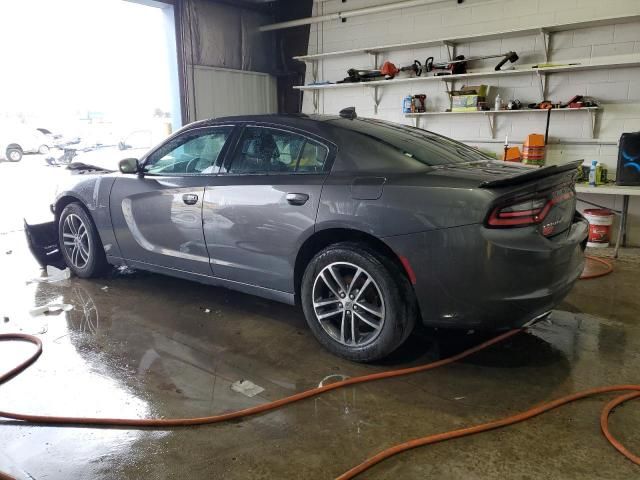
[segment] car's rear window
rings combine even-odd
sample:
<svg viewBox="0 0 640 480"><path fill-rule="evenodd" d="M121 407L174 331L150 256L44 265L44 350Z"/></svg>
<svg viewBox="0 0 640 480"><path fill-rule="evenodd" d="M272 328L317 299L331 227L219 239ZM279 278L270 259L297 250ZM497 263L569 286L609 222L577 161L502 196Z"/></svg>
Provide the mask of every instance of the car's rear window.
<svg viewBox="0 0 640 480"><path fill-rule="evenodd" d="M341 127L363 135L383 146L407 158L415 160L425 165L433 166L492 159L479 151L457 141L420 129L393 123L370 119L360 119L354 120L340 119L335 121Z"/></svg>

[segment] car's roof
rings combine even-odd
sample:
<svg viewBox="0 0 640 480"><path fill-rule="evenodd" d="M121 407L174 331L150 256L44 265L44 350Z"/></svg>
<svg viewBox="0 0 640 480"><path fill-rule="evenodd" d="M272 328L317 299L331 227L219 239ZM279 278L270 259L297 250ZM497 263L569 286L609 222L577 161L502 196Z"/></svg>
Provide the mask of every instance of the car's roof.
<svg viewBox="0 0 640 480"><path fill-rule="evenodd" d="M360 131L367 128L363 125L379 121L365 118L357 118L353 119L342 117L338 115L304 114L265 114L259 115L229 116L203 120L187 125L184 130L228 123L232 123L239 124L252 122L294 128L319 136L335 143L339 143L338 138L341 132L345 132Z"/></svg>
<svg viewBox="0 0 640 480"><path fill-rule="evenodd" d="M348 127L344 122L362 121L359 119L351 120L335 115L319 115L315 114L311 115L301 114L265 114L261 115L227 116L198 121L184 127L183 130L229 123L240 124L245 123L260 123L299 129L307 133L321 137L332 142L337 143L336 134L337 130L342 131Z"/></svg>
<svg viewBox="0 0 640 480"><path fill-rule="evenodd" d="M310 115L304 114L263 114L259 115L248 115L220 117L203 120L193 123L192 126L202 126L210 124L215 124L227 122L255 122L288 125L305 125L316 124L333 120L340 119L340 116L314 114Z"/></svg>
<svg viewBox="0 0 640 480"><path fill-rule="evenodd" d="M338 116L334 115L306 114L300 113L298 114L268 114L246 115L231 116L212 118L202 121L206 122L219 121L254 121L258 120L279 121L302 120L310 120L319 121L326 119L338 118Z"/></svg>

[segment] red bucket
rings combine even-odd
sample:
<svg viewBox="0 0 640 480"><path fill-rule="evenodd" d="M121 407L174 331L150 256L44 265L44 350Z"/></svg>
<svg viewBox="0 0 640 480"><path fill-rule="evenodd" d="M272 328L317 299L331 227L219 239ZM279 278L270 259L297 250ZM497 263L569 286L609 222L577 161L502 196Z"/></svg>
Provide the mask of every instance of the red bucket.
<svg viewBox="0 0 640 480"><path fill-rule="evenodd" d="M588 209L583 212L585 217L589 223L589 233L587 247L608 247L610 240L610 232L613 221L614 213L606 209Z"/></svg>

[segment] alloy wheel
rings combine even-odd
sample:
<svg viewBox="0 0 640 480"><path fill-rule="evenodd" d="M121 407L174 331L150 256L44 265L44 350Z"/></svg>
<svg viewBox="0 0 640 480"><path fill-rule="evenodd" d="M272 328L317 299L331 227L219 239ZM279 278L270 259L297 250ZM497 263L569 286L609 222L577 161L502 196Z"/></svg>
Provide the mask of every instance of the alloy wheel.
<svg viewBox="0 0 640 480"><path fill-rule="evenodd" d="M347 262L335 262L323 268L315 278L312 292L314 312L317 320L327 334L336 341L343 345L350 347L360 347L368 344L375 340L381 332L385 319L385 304L380 288L371 275L361 267Z"/></svg>
<svg viewBox="0 0 640 480"><path fill-rule="evenodd" d="M66 216L63 225L63 241L67 256L74 267L82 269L87 265L90 257L90 248L89 237L86 225L78 215L72 213Z"/></svg>
<svg viewBox="0 0 640 480"><path fill-rule="evenodd" d="M11 150L9 153L9 159L12 161L18 161L21 159L21 155L19 151L15 150Z"/></svg>

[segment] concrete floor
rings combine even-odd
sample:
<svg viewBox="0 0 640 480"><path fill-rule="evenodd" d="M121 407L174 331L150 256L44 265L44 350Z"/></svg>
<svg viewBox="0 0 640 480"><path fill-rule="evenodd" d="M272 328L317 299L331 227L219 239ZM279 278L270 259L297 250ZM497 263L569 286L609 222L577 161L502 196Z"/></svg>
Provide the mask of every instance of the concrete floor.
<svg viewBox="0 0 640 480"><path fill-rule="evenodd" d="M478 423L520 411L545 400L597 385L640 382L640 336L637 256L617 261L614 273L602 279L580 282L550 320L519 336L457 364L430 372L343 389L264 415L220 425L156 431L150 430L33 427L0 422L0 469L20 478L49 479L92 478L183 478L246 479L298 478L331 479L386 446L416 437ZM135 417L183 417L207 415L242 408L286 396L332 378L357 375L423 363L448 356L481 341L485 336L418 331L404 348L383 363L366 366L347 362L326 353L312 337L298 309L229 291L145 273L118 274L91 282L74 278L50 284L29 281L41 275L19 232L0 226L0 332L24 332L38 335L44 343L44 355L26 372L0 388L0 409L42 414ZM601 436L598 419L605 398L586 400L514 427L411 451L389 460L364 474L361 478L534 479L540 478L621 479L637 478L640 470L609 447ZM640 416L634 404L620 408L612 418L612 431L635 452L640 451ZM30 345L1 344L0 372L11 367L31 351ZM30 316L30 308L57 301L73 305L73 310L46 316ZM266 390L252 399L230 389L231 383L247 378Z"/></svg>

